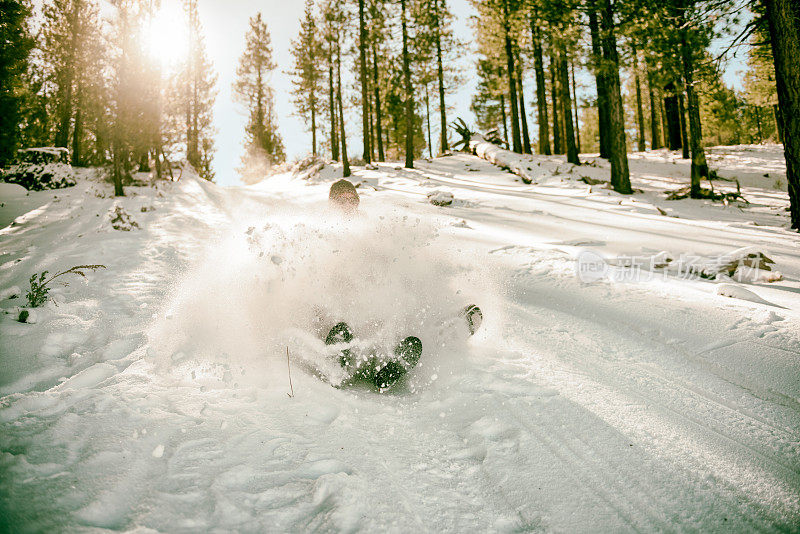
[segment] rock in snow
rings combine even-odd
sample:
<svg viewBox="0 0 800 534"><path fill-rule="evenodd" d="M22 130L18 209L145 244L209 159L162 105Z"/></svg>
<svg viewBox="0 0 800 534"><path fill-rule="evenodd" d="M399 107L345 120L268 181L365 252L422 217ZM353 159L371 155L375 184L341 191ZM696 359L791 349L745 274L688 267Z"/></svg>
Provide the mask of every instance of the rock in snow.
<svg viewBox="0 0 800 534"><path fill-rule="evenodd" d="M454 195L450 192L442 191L435 191L428 194L427 197L430 203L436 206L449 206L453 203L454 199Z"/></svg>

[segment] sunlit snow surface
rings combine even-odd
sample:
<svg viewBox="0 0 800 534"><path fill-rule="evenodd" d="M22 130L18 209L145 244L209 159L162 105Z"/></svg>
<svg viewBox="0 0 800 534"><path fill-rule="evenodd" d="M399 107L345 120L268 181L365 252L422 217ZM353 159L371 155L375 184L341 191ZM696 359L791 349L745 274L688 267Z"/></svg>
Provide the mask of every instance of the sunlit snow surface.
<svg viewBox="0 0 800 534"><path fill-rule="evenodd" d="M0 300L6 312L21 304L30 274L101 262L109 268L55 287L36 324L19 324L11 312L0 317L0 531L106 530L171 532L376 531L792 531L800 519L800 236L787 230L785 179L776 147L713 148L711 162L723 177L738 177L750 206L664 200L663 191L685 184L688 164L665 151L631 156L631 168L638 194L626 197L578 180L608 178L606 163L583 155L590 164L575 168L556 157L517 158L538 182L532 185L466 154L420 162L412 172L387 163L375 171L355 171L362 199L360 214L349 221L329 212L326 204L331 168L314 182L277 176L257 187L224 189L191 178L153 188L129 188L126 199L110 198L111 187L87 174L72 189L31 193L0 185L0 296L22 287L22 298ZM602 257L713 256L746 246L756 246L775 262L784 279L770 284L692 279L652 272L580 282L574 259L587 250ZM425 347L421 364L391 391L381 394L365 386L331 387L341 378L317 331L326 320L346 320L361 337L388 347L405 335L419 335ZM472 302L482 305L486 321L473 339L442 335L441 324ZM114 231L108 215L120 204L141 227L128 232ZM433 190L453 192L453 206L434 207L425 196ZM288 348L294 397L289 397Z"/></svg>

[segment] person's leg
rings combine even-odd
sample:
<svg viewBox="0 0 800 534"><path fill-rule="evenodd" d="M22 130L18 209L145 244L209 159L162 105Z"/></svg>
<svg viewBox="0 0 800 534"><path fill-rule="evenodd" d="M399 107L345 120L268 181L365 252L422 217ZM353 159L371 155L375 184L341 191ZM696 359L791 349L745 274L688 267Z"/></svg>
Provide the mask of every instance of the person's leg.
<svg viewBox="0 0 800 534"><path fill-rule="evenodd" d="M333 345L343 343L350 343L354 338L354 337L350 328L345 322L339 322L331 328L325 340L325 345ZM346 368L351 366L355 363L353 355L349 348L346 348L341 351L339 360L341 365Z"/></svg>
<svg viewBox="0 0 800 534"><path fill-rule="evenodd" d="M422 343L420 339L414 336L409 336L404 339L395 347L394 352L396 359L385 362L383 366L376 372L373 378L373 383L380 389L384 389L390 387L407 373L411 369L416 366L420 359L422 354Z"/></svg>
<svg viewBox="0 0 800 534"><path fill-rule="evenodd" d="M470 335L474 335L481 325L483 320L483 315L481 309L475 304L466 306L461 312L461 315L465 318Z"/></svg>

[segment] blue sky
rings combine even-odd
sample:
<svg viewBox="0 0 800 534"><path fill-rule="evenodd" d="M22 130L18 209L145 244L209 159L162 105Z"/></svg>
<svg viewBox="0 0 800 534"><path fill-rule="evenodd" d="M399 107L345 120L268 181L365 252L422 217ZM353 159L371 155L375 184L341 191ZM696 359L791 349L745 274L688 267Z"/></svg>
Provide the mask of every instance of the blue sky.
<svg viewBox="0 0 800 534"><path fill-rule="evenodd" d="M304 7L304 0L199 0L200 13L206 37L209 56L213 61L219 77L215 116L217 131L217 151L214 162L218 184L229 185L239 183L235 169L240 163L245 119L242 109L232 101L231 87L239 57L244 48L249 17L261 11L272 35L274 59L278 66L271 79L275 93L279 127L290 160L310 151L310 135L306 131L301 119L295 116L289 92L291 85L289 76L285 72L291 67L290 40L296 37ZM450 116L471 120L470 100L474 90L474 71L471 54L463 54L457 66L460 72L466 74L467 80L447 101L455 107ZM473 12L467 0L449 0L456 18L455 33L462 41L471 42L472 33L469 18ZM724 76L726 83L739 89L744 55L741 51L738 58L729 64ZM358 141L360 117L352 112L349 123L350 154L361 154L361 147ZM584 85L587 91L593 91L588 73L578 74L579 85ZM526 94L531 95L534 90L530 86L526 88ZM164 0L176 3L181 0Z"/></svg>

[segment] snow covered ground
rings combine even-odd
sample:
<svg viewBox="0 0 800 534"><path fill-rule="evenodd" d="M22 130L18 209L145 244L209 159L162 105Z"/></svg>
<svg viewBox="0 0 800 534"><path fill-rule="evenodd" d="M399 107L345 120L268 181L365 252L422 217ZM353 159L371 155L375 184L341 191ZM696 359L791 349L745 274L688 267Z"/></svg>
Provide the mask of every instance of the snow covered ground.
<svg viewBox="0 0 800 534"><path fill-rule="evenodd" d="M253 187L221 188L186 175L179 183L127 188L128 198L114 199L111 186L85 172L74 189L29 193L0 183L0 309L0 379L0 531L63 531L258 532L293 531L797 531L800 524L800 234L789 232L785 175L775 146L714 148L709 163L724 178L738 178L749 204L665 199L664 191L685 185L689 165L667 151L631 155L634 196L619 196L598 183L609 175L604 161L585 155L577 168L556 157L517 157L535 179L533 185L474 156L462 154L419 162L415 171L384 163L376 170L357 169L362 212L350 222L336 218L326 207L332 168L307 181L283 174ZM364 387L335 388L310 372L325 367L313 325L320 312L349 321L359 335L388 341L414 332L426 346L421 365L396 387L383 395ZM35 311L34 325L15 321L32 273L97 262L108 268L55 285L50 302ZM744 246L767 255L781 274L744 272L713 280L688 275L675 265L705 265ZM471 301L482 306L487 320L474 338L441 343L436 325ZM139 226L126 231L112 229L111 218L119 205ZM426 195L436 191L454 194L449 207L431 206ZM733 182L716 182L717 189L736 190ZM289 397L288 347L294 396Z"/></svg>

